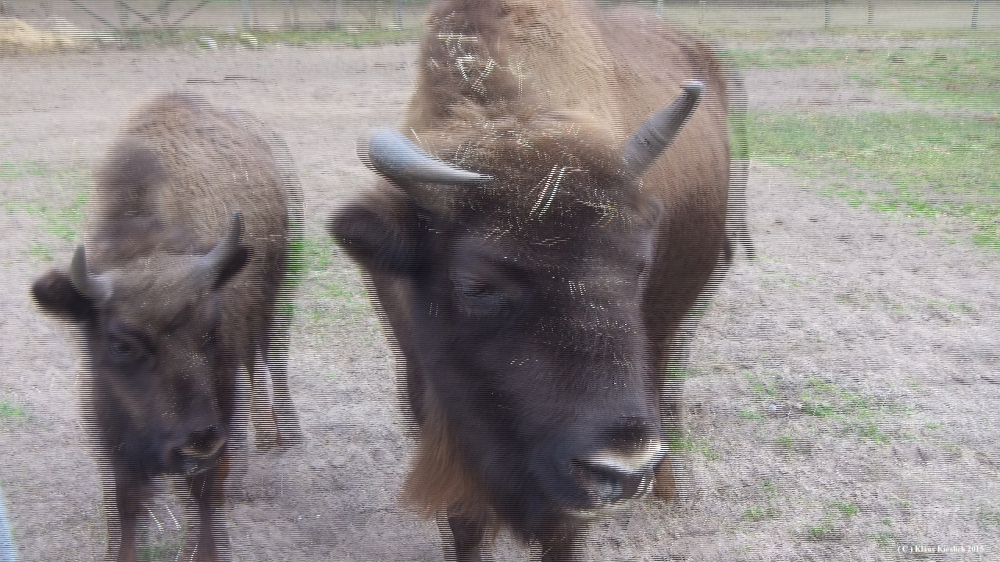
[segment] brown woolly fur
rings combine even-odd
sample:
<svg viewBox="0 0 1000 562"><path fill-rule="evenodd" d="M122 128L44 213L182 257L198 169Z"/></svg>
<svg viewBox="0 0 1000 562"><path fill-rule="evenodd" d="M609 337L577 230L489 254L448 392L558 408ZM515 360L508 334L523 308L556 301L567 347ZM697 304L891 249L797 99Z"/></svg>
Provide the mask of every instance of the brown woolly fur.
<svg viewBox="0 0 1000 562"><path fill-rule="evenodd" d="M449 423L444 417L444 413L440 408L428 407L428 418L421 424L420 445L416 459L404 485L404 500L410 506L427 516L433 516L445 508L453 512L486 518L490 518L489 503L475 477L466 467L458 445L450 434Z"/></svg>
<svg viewBox="0 0 1000 562"><path fill-rule="evenodd" d="M237 477L227 485L238 489L247 458L247 415L252 416L258 446L293 445L303 439L287 384L288 331L302 235L302 192L283 141L248 114L219 110L198 96L181 92L159 95L138 109L123 127L97 174L95 227L66 270L53 270L33 283L35 301L44 310L80 326L90 375L84 398L84 415L99 444L108 490L109 555L119 561L134 561L147 549L148 506L154 491L153 479L164 474L183 474L198 511L198 537L192 539L192 560L228 560L230 556L223 511L227 475Z"/></svg>
<svg viewBox="0 0 1000 562"><path fill-rule="evenodd" d="M746 181L745 94L732 60L713 40L654 11L633 7L604 8L576 0L439 0L433 3L420 53L417 82L400 134L440 161L466 171L429 182L426 174L395 173L404 167L376 166L383 175L375 193L341 208L328 227L343 248L366 269L400 352L408 405L420 430L420 446L404 488L407 503L426 514L447 513L446 545L460 562L481 560L493 533L503 524L521 538L540 542L543 562L576 561L588 518L640 494L656 476L652 491L668 501L692 497L694 485L683 433L683 374L696 320L746 232L742 200ZM700 80L700 94L681 93L683 81ZM645 142L670 129L662 143Z"/></svg>
<svg viewBox="0 0 1000 562"><path fill-rule="evenodd" d="M87 248L91 268L99 270L126 266L133 258L161 252L188 252L199 246L206 251L226 232L237 210L244 216L245 226L242 242L251 248L250 260L239 277L226 287L222 313L227 332L238 345L237 360L248 370L260 369L258 359L274 364L274 376L283 379L290 309L299 263L303 221L301 189L288 151L282 139L248 113L215 108L198 95L174 91L154 98L134 111L97 174L97 217ZM268 406L257 407L267 394L267 380L254 380L255 421L260 445L293 445L302 439L291 404L278 404L273 414ZM284 437L275 433L275 426L287 425ZM286 402L288 397L280 396L276 400Z"/></svg>
<svg viewBox="0 0 1000 562"><path fill-rule="evenodd" d="M430 30L422 46L421 59L424 65L409 114L408 127L418 130L440 125L453 118L466 123L468 118L460 113L469 105L476 106L488 116L511 115L529 118L537 111L553 108L581 112L612 126L620 121L611 55L604 46L594 22L583 15L579 3L562 0L533 0L497 1L455 0L437 3L432 10L429 21Z"/></svg>
<svg viewBox="0 0 1000 562"><path fill-rule="evenodd" d="M421 71L403 130L427 151L461 167L505 179L496 189L506 190L505 203L517 209L531 204L532 189L553 165L584 168L598 176L613 177L617 172L616 149L624 138L652 109L665 102L684 79L696 78L705 84L699 107L678 135L666 156L658 160L641 179L641 184L661 199L667 213L657 244L657 260L691 272L680 293L693 300L712 273L717 255L732 253L732 239L745 237L742 200L746 177L745 102L741 78L725 50L702 32L640 8L626 7L603 11L590 4L564 0L448 0L435 3L429 18L430 30L422 44ZM663 346L659 354L666 362L667 350L689 305L678 306L662 297L671 293L668 269L648 277L649 312L661 310L666 319L652 320ZM483 197L472 188L442 193L441 189L420 198L422 205L452 212L456 199L467 205ZM639 210L644 196L626 191L606 195Z"/></svg>
<svg viewBox="0 0 1000 562"><path fill-rule="evenodd" d="M301 209L301 194L285 186L298 185L291 168L291 159L281 140L246 113L217 110L195 94L179 92L159 96L136 111L124 129L99 173L98 186L98 237L102 227L129 216L155 216L167 224L183 224L197 235L215 238L227 228L234 210L241 210L247 222L246 239L267 245L262 249L269 255L283 252L286 240L268 240L267 234L291 229L297 236L302 217L284 209ZM193 139L210 138L214 148L208 150ZM243 177L233 177L233 169L245 171Z"/></svg>
<svg viewBox="0 0 1000 562"><path fill-rule="evenodd" d="M617 143L604 128L582 116L564 112L538 116L524 123L517 119L494 119L481 129L467 126L462 129L429 130L420 134L421 146L430 153L450 154L450 160L461 167L496 177L502 177L506 181L486 184L480 187L464 187L448 193L432 188L421 202L442 211L455 212L454 206L482 207L492 200L491 209L505 209L513 216L526 216L538 197L539 184L554 166L573 174L589 176L589 181L567 182L564 186L572 192L563 194L581 203L607 203L612 200L635 211L642 205L635 199L641 193L628 190L605 190L601 186L622 181L621 163L617 156ZM419 187L415 186L411 193L419 192ZM616 181L601 182L600 178Z"/></svg>

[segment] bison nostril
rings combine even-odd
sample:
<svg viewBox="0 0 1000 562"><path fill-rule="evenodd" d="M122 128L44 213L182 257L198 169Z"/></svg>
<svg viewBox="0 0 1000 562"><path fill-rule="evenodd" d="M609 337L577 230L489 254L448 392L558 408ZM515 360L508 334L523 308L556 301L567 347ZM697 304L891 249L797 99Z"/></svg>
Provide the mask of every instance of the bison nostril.
<svg viewBox="0 0 1000 562"><path fill-rule="evenodd" d="M191 472L200 468L204 461L213 459L221 450L226 441L225 432L213 425L201 430L191 432L185 444L177 449L176 453L186 472Z"/></svg>
<svg viewBox="0 0 1000 562"><path fill-rule="evenodd" d="M662 457L663 449L658 428L647 419L638 417L623 417L599 434L596 450L586 459L589 464L602 466L611 471L625 473L638 473L646 471Z"/></svg>
<svg viewBox="0 0 1000 562"><path fill-rule="evenodd" d="M648 490L652 477L651 471L631 472L624 472L612 469L606 466L577 461L573 464L580 486L587 496L590 502L596 505L605 505L633 498L642 495Z"/></svg>

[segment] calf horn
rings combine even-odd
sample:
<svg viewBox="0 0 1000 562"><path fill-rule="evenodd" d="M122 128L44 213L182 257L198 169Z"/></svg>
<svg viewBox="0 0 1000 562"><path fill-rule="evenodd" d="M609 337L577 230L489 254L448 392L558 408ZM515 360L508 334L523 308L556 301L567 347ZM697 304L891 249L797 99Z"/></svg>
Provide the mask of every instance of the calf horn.
<svg viewBox="0 0 1000 562"><path fill-rule="evenodd" d="M77 248L71 261L70 268L70 280L74 288L82 295L88 299L97 303L101 303L107 300L111 294L111 288L107 280L103 276L99 275L90 274L87 269L85 251L85 247L81 244Z"/></svg>
<svg viewBox="0 0 1000 562"><path fill-rule="evenodd" d="M208 278L215 279L232 258L239 249L239 243L244 230L244 219L241 211L236 211L233 215L232 224L226 236L208 253L201 258L201 264L200 268Z"/></svg>
<svg viewBox="0 0 1000 562"><path fill-rule="evenodd" d="M626 172L636 178L642 175L646 170L670 144L696 106L704 85L698 80L689 79L681 83L682 92L668 103L651 113L627 138L622 145L620 153Z"/></svg>
<svg viewBox="0 0 1000 562"><path fill-rule="evenodd" d="M490 176L454 167L414 147L412 143L394 131L386 128L372 128L364 133L358 140L358 156L368 168L389 179L397 178L420 182L428 182L449 184L476 183L491 180Z"/></svg>

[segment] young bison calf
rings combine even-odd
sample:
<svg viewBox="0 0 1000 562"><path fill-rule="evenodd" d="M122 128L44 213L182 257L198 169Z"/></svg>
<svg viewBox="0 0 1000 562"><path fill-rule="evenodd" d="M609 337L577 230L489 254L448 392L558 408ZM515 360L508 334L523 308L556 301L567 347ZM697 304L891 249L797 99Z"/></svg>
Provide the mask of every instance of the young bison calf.
<svg viewBox="0 0 1000 562"><path fill-rule="evenodd" d="M67 270L54 270L36 280L31 291L41 309L80 326L90 375L85 411L104 455L105 467L112 479L117 517L110 517L109 554L120 561L149 558L145 537L147 505L155 475L183 474L196 505L201 527L192 558L199 560L229 559L228 540L219 508L224 500L224 479L236 460L245 456L245 395L241 367L252 375L257 443L290 445L303 438L287 387L286 367L292 286L302 223L301 189L283 142L249 115L218 110L194 94L174 93L157 97L136 112L113 145L98 174L95 225L86 245L78 247ZM269 370L273 389L273 420L256 415L268 393L263 373Z"/></svg>

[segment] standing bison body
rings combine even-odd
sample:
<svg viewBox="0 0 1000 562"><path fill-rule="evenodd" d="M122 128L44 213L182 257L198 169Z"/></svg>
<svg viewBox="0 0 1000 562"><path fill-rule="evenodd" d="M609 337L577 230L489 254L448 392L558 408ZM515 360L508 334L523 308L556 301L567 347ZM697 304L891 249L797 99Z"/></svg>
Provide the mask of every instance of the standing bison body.
<svg viewBox="0 0 1000 562"><path fill-rule="evenodd" d="M194 499L201 524L193 559L212 560L228 558L228 540L220 513L226 475L245 461L246 379L239 376L241 368L253 374L255 420L258 442L291 445L302 437L285 380L292 286L302 222L301 190L282 141L247 115L220 111L192 94L174 93L155 98L132 117L116 141L98 174L95 227L85 247L79 246L67 270L54 270L33 283L33 296L42 309L81 326L85 355L91 374L85 412L105 457L105 466L113 482L113 502L118 518L111 517L109 548L116 560L144 559L147 510L155 475L183 474ZM270 371L274 408L260 407L268 392L262 375ZM256 416L258 409L272 416Z"/></svg>
<svg viewBox="0 0 1000 562"><path fill-rule="evenodd" d="M434 4L422 46L417 86L400 133L378 129L361 138L358 154L382 178L372 192L343 207L330 219L330 233L367 272L403 360L407 398L419 431L420 447L405 486L407 500L430 513L447 512L454 555L460 560L478 560L500 525L541 544L544 561L576 560L585 523L601 512L650 489L666 499L690 496L694 487L681 424L683 374L694 323L714 283L728 267L740 230L746 173L743 84L727 55L695 32L640 8L608 10L564 0L445 0Z"/></svg>

